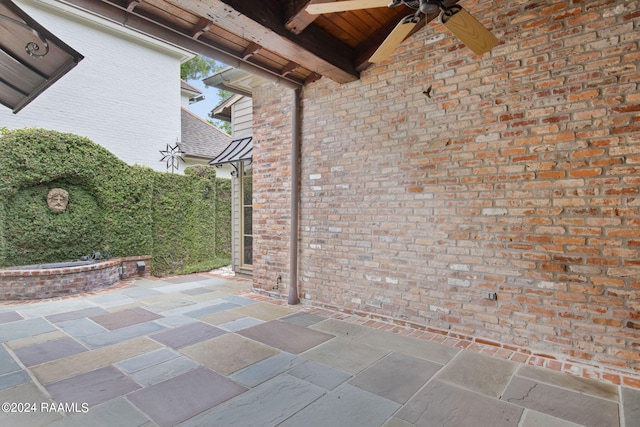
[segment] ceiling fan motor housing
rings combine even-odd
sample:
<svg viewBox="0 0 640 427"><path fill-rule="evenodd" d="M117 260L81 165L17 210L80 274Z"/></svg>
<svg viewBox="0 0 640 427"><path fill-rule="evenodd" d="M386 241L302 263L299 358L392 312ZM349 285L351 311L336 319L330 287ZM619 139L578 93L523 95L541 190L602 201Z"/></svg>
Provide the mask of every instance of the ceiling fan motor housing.
<svg viewBox="0 0 640 427"><path fill-rule="evenodd" d="M442 5L441 1L420 0L419 3L419 9L422 13L426 15L431 14L437 12L441 9ZM409 3L418 3L418 2L413 1Z"/></svg>
<svg viewBox="0 0 640 427"><path fill-rule="evenodd" d="M420 3L424 0L391 0L389 4L388 5L390 8L399 6L404 4L406 6L413 9L418 10L420 7Z"/></svg>

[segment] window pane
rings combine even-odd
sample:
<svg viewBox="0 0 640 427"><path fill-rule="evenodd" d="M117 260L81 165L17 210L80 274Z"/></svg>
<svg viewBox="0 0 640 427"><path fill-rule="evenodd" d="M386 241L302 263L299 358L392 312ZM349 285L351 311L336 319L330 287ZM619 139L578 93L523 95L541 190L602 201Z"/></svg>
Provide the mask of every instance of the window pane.
<svg viewBox="0 0 640 427"><path fill-rule="evenodd" d="M243 258L244 256L243 263L245 265L252 265L252 260L253 250L252 246L253 238L252 236L244 236Z"/></svg>
<svg viewBox="0 0 640 427"><path fill-rule="evenodd" d="M246 170L245 168L245 173L242 180L243 182L243 205L252 205L252 169Z"/></svg>
<svg viewBox="0 0 640 427"><path fill-rule="evenodd" d="M250 161L242 163L242 173L240 177L242 194L241 198L242 226L242 256L241 265L249 267L253 265L253 247L252 200L252 165Z"/></svg>
<svg viewBox="0 0 640 427"><path fill-rule="evenodd" d="M252 206L244 207L243 223L244 227L243 234L248 235L252 235L252 208Z"/></svg>

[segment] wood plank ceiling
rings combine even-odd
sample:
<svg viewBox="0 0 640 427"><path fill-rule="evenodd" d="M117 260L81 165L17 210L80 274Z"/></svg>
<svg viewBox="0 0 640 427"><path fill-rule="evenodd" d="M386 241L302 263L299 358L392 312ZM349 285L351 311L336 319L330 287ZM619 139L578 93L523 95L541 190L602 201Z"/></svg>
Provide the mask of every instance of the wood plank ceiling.
<svg viewBox="0 0 640 427"><path fill-rule="evenodd" d="M309 3L328 2L325 0L63 0L69 3L119 23L239 68L244 62L278 78L302 85L324 76L340 83L358 80L360 71L369 66L368 59L402 17L413 14L414 10L403 5L393 8L386 7L313 16L304 11Z"/></svg>

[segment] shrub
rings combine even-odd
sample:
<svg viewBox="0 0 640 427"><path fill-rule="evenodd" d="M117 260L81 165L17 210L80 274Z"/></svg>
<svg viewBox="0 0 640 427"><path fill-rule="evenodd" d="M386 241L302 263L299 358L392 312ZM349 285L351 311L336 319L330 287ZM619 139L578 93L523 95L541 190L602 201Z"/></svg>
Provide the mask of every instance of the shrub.
<svg viewBox="0 0 640 427"><path fill-rule="evenodd" d="M67 261L97 251L115 256L152 255L151 272L160 275L174 272L187 266L214 260L218 254L230 253L230 248L216 247L216 241L223 247L227 240L217 237L219 228L230 234L230 213L227 218L219 212L230 211L230 192L221 191L223 198L218 197L218 188L225 188L227 180L217 179L213 168L201 167L190 170L183 176L157 172L145 167L127 165L102 147L85 138L75 135L40 129L3 130L0 140L0 266ZM65 188L69 193L69 204L66 212L57 215L48 209L45 195L53 187Z"/></svg>

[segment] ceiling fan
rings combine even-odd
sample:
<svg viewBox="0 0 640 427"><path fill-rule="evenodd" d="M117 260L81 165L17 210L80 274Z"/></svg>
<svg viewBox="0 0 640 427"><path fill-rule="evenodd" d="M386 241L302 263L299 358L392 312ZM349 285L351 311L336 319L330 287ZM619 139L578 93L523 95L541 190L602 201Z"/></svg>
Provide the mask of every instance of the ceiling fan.
<svg viewBox="0 0 640 427"><path fill-rule="evenodd" d="M446 6L444 1L420 0L346 0L311 4L306 7L306 12L313 15L381 7L395 7L403 5L416 10L414 14L406 17L401 20L369 59L369 62L375 63L380 62L390 56L394 51L420 22L423 15L427 16L428 21L436 16L428 16L441 13L441 22L476 54L481 54L489 51L498 44L498 39L468 12L458 5Z"/></svg>

